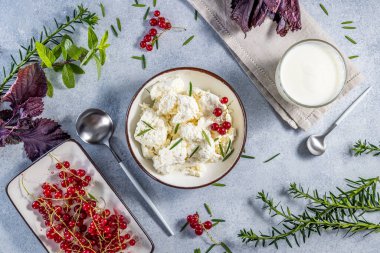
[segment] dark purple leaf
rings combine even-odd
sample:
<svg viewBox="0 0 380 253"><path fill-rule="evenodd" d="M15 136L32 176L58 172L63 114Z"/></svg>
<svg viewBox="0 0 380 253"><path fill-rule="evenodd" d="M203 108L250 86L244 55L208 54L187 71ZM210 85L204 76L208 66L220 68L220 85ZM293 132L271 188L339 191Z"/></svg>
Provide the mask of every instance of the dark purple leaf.
<svg viewBox="0 0 380 253"><path fill-rule="evenodd" d="M239 0L241 1L236 1L233 4L234 7L230 17L237 22L241 28L243 32L247 32L251 29L250 22L251 10L252 12L256 0Z"/></svg>
<svg viewBox="0 0 380 253"><path fill-rule="evenodd" d="M27 66L19 71L16 79L14 83L11 87L9 91L3 96L3 101L10 102L11 108L15 108L18 105L24 104L29 98L34 97L45 97L47 90L47 81L44 73L42 69L39 64L35 63Z"/></svg>
<svg viewBox="0 0 380 253"><path fill-rule="evenodd" d="M26 102L16 108L19 110L20 116L21 118L30 117L34 117L39 116L43 111L44 107L43 101L41 97L30 97Z"/></svg>
<svg viewBox="0 0 380 253"><path fill-rule="evenodd" d="M69 136L67 133L63 132L58 123L52 120L43 118L39 118L31 122L32 126L28 129L22 130L17 131L17 135L24 143L24 147L28 157L33 161L40 157L54 147L61 143L65 140L69 138Z"/></svg>

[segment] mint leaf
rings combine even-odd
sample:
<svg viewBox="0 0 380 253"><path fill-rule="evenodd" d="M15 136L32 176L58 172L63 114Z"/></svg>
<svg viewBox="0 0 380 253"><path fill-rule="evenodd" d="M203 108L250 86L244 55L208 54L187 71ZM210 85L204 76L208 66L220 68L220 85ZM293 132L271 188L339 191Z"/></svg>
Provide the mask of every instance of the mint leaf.
<svg viewBox="0 0 380 253"><path fill-rule="evenodd" d="M88 30L88 47L91 49L93 49L97 47L98 42L98 38L97 36L91 27L89 27Z"/></svg>
<svg viewBox="0 0 380 253"><path fill-rule="evenodd" d="M48 68L52 68L52 64L54 63L56 59L54 55L51 50L41 43L40 42L36 42L36 49L38 54L42 61Z"/></svg>
<svg viewBox="0 0 380 253"><path fill-rule="evenodd" d="M71 63L69 64L72 70L75 74L84 74L85 72L81 67L75 64Z"/></svg>
<svg viewBox="0 0 380 253"><path fill-rule="evenodd" d="M74 73L70 65L66 64L65 64L62 71L62 78L63 82L67 88L74 88L75 86L75 78Z"/></svg>

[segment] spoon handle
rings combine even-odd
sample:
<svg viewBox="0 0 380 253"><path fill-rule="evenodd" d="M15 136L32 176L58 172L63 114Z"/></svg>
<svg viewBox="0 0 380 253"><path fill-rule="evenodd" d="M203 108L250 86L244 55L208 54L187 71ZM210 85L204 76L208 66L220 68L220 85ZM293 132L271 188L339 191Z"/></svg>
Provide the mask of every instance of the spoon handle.
<svg viewBox="0 0 380 253"><path fill-rule="evenodd" d="M175 234L174 233L161 214L155 205L145 191L141 186L139 183L133 176L128 169L123 163L124 162L119 162L119 164L134 186L146 202L152 210L160 220L161 222L165 227L171 236Z"/></svg>
<svg viewBox="0 0 380 253"><path fill-rule="evenodd" d="M372 86L370 86L351 104L337 120L335 123L336 126L338 126L352 111L363 99L368 93L371 90Z"/></svg>

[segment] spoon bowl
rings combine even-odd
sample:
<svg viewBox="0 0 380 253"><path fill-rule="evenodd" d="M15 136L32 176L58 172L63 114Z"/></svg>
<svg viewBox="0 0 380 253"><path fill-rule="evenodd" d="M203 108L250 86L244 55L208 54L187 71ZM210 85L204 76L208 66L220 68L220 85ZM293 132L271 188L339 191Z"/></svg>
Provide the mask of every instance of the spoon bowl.
<svg viewBox="0 0 380 253"><path fill-rule="evenodd" d="M111 136L113 135L114 129L113 121L107 113L99 109L92 108L85 111L79 115L76 122L76 126L77 132L80 138L87 143L92 144L102 144L107 145Z"/></svg>
<svg viewBox="0 0 380 253"><path fill-rule="evenodd" d="M311 154L316 155L314 156L319 156L323 154L324 154L325 150L326 150L325 135L311 135L307 140L307 147Z"/></svg>

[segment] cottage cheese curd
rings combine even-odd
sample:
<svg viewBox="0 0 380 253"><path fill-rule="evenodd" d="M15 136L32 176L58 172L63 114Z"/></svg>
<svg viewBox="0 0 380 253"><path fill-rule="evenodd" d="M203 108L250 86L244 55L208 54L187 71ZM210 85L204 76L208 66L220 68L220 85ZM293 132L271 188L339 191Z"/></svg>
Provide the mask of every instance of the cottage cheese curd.
<svg viewBox="0 0 380 253"><path fill-rule="evenodd" d="M232 124L231 112L226 104L223 104L218 96L208 91L186 85L182 79L178 77L175 77L155 83L150 90L150 96L153 102L152 106L145 104L141 105L142 111L141 118L137 124L134 136L136 140L141 144L142 155L148 159L152 159L154 168L158 173L167 174L178 171L190 176L200 177L205 164L222 161L231 150L236 133L235 129L231 127L225 131L226 133L222 135L215 131L211 130L210 125L216 123L222 127L223 123L227 121ZM213 112L216 107L222 109L222 115L216 117Z"/></svg>

